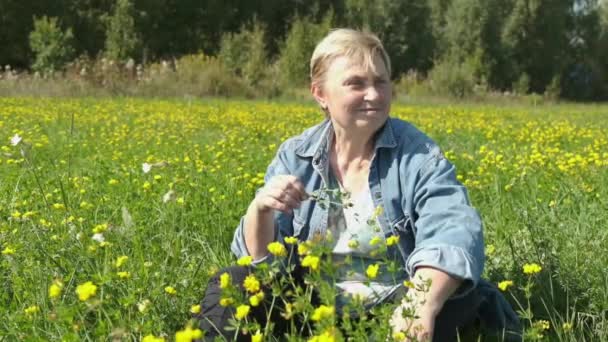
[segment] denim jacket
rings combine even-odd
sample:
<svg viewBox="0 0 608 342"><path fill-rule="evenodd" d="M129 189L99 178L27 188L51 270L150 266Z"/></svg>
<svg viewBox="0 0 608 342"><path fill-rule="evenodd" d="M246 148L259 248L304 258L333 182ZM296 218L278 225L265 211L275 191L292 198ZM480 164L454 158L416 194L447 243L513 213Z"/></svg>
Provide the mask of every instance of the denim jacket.
<svg viewBox="0 0 608 342"><path fill-rule="evenodd" d="M430 138L410 124L395 118L389 118L375 136L375 154L369 170L369 187L375 207L381 206L385 209L378 220L385 236L399 235L399 243L391 249L400 256L407 274L412 275L418 266L428 266L438 269L456 278L464 280L456 295L463 295L476 286L483 271L484 255L482 225L478 212L471 206L465 187L456 180L455 167L445 158L440 149ZM286 174L295 175L303 184L308 194L328 184L329 143L333 128L329 119L308 129L298 136L289 139L282 144L264 176L267 183L274 175ZM295 236L300 240L310 239L316 234L324 234L327 229L328 212L314 201L306 200L290 215L275 211L275 241L280 241L289 236ZM243 218L235 232L231 248L237 258L248 254L245 244ZM267 262L268 256L255 262Z"/></svg>

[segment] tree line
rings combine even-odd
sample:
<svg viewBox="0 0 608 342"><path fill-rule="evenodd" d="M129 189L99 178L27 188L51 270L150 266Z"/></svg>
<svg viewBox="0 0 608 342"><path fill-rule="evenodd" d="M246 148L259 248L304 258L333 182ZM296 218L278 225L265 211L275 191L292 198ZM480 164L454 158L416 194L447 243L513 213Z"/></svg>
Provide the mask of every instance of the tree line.
<svg viewBox="0 0 608 342"><path fill-rule="evenodd" d="M579 100L602 100L608 98L608 1L598 0L287 0L60 0L54 1L0 0L0 65L46 73L60 71L69 62L80 56L124 61L130 59L142 64L194 54L217 57L234 73L254 84L265 77L260 67L271 65L292 85L305 85L308 59L317 40L333 27L350 27L368 29L381 37L391 57L395 79L425 79L429 85L457 96L465 96L478 88L517 93L552 93L564 98Z"/></svg>

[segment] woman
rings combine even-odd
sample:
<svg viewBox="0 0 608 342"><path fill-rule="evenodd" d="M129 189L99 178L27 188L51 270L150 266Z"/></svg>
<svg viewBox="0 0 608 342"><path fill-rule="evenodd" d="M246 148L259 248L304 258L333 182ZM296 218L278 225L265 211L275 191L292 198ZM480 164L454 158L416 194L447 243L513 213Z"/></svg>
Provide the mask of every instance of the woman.
<svg viewBox="0 0 608 342"><path fill-rule="evenodd" d="M267 247L269 243L293 236L302 241L331 232L334 241L332 257L337 261L356 254L360 264L339 275L336 285L342 293L360 296L371 306L390 300L403 300L395 311L391 324L394 332L413 332L418 340L446 341L455 339L457 328L470 323L476 318L485 299L504 306L504 299L485 283L480 281L484 260L482 225L476 210L470 205L466 190L456 179L454 166L449 163L433 141L408 123L389 117L391 101L390 60L379 39L371 34L348 29L337 29L328 34L315 48L310 62L311 93L326 115L324 122L283 143L269 167L265 176L266 185L257 193L235 233L231 250L239 257L250 255L256 264L266 262L269 257ZM382 278L372 283L364 281L360 276L364 269L377 260L370 247L374 239L387 239L394 236L399 238L393 256L402 265L397 284L409 279L415 286L407 291L401 286ZM212 279L203 302L202 328L208 331L225 325L231 314L230 309L218 306L218 277ZM350 194L354 207L325 206L309 199L309 195L319 189L337 187ZM507 306L506 315L493 324L498 329L518 320ZM402 313L406 307L414 307L418 315L416 319L404 319ZM243 279L247 271L230 269L235 279ZM369 219L379 228L374 230L370 228ZM430 281L430 286L424 291L418 290Z"/></svg>

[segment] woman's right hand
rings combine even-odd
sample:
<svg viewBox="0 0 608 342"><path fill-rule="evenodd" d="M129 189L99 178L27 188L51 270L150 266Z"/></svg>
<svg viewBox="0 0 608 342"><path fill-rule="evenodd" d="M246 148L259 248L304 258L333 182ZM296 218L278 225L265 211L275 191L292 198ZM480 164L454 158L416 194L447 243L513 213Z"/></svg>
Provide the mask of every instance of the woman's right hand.
<svg viewBox="0 0 608 342"><path fill-rule="evenodd" d="M278 210L287 214L291 214L294 209L299 207L301 202L309 197L308 196L303 185L298 178L292 175L277 175L270 179L270 180L258 193L255 199L254 199L256 207L259 212L268 212L272 210Z"/></svg>

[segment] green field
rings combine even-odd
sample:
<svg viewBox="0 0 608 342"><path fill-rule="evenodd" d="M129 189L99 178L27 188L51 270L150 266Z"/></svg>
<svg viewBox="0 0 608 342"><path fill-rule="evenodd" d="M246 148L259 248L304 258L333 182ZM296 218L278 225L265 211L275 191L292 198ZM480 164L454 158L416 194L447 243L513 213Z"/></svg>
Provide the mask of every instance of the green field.
<svg viewBox="0 0 608 342"><path fill-rule="evenodd" d="M281 141L322 120L322 113L313 105L235 101L195 101L60 99L1 99L0 111L0 341L36 340L140 340L149 333L170 340L189 323L191 306L199 302L211 273L233 262L229 249L233 231L258 187L262 185L266 167ZM485 277L496 283L507 280L514 282L505 293L521 314L525 325L543 341L608 341L608 106L557 105L545 107L440 106L394 105L393 115L410 121L437 141L446 155L457 167L459 179L468 187L473 204L479 209L485 226L487 260ZM90 281L97 289L82 301L76 293L76 287ZM533 262L543 267L539 275L524 275L522 266ZM146 174L141 167L145 162L153 166Z"/></svg>

